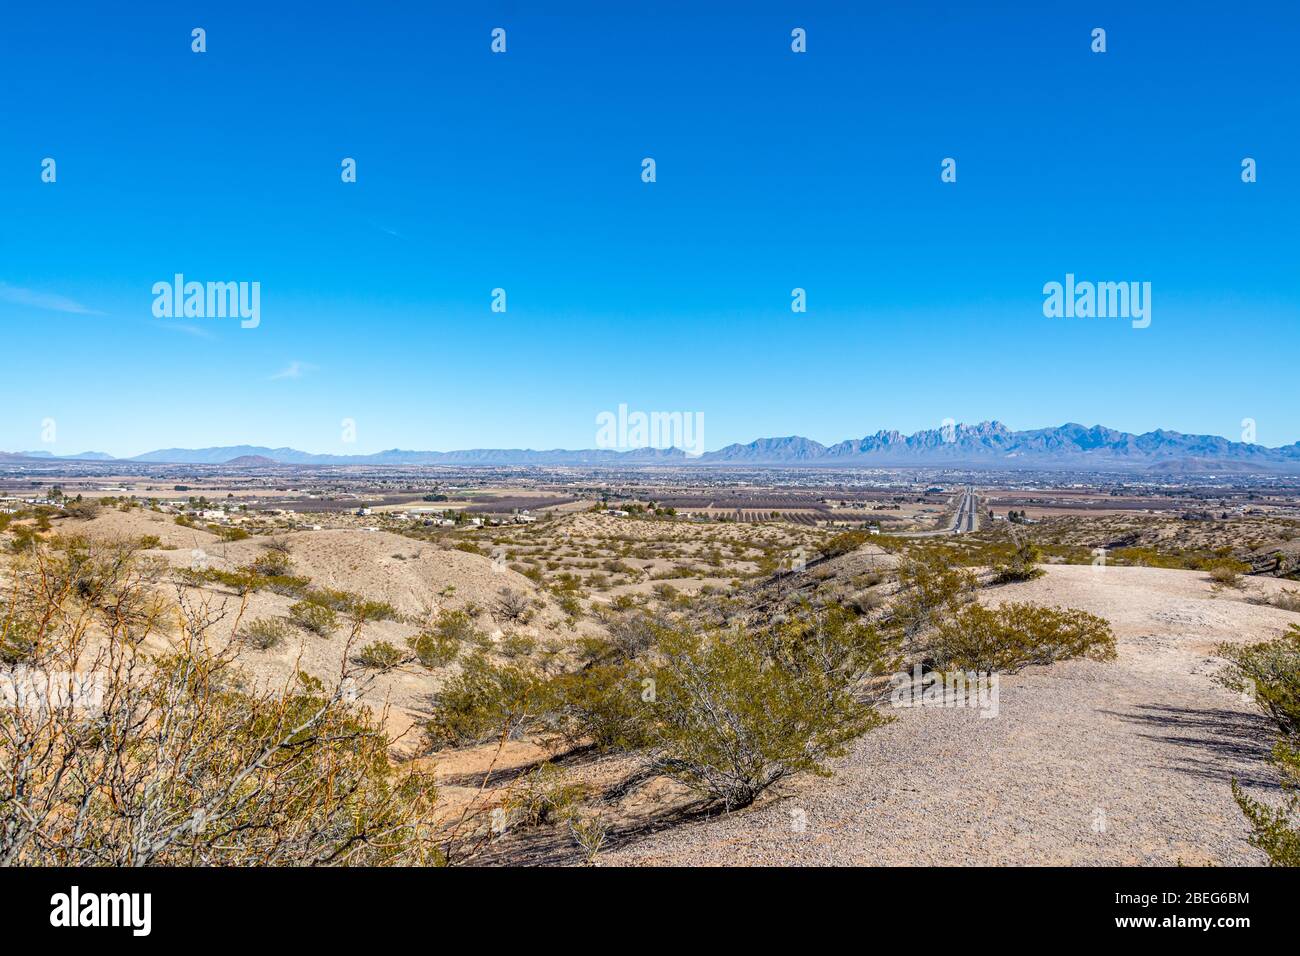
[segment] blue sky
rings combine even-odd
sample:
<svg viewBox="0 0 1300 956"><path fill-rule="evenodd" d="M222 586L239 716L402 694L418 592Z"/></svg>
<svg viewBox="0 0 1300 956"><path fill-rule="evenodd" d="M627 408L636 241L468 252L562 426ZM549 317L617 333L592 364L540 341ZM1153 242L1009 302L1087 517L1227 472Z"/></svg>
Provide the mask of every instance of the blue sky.
<svg viewBox="0 0 1300 956"><path fill-rule="evenodd" d="M1294 386L1300 322L1300 98L1295 97L1300 16L1293 3L767 3L634 5L566 2L471 4L142 3L7 5L0 19L0 319L8 359L0 380L0 449L135 454L157 447L249 443L343 453L391 448L592 447L601 410L703 411L706 447L794 433L829 442L894 427L907 431L993 417L1019 429L1077 421L1139 431L1162 427L1240 437L1242 418L1255 418L1262 444L1300 441L1300 395ZM243 330L236 319L155 320L151 287L180 271L190 280L261 282L261 325ZM1152 322L1044 318L1042 286L1070 272L1082 279L1152 283ZM807 29L808 53L790 52L791 28ZM492 28L507 29L507 54L489 52ZM1091 28L1107 29L1107 53L1089 51ZM342 157L357 159L358 182L340 182ZM940 182L942 158L957 159L958 182ZM807 289L808 312L790 312L792 288ZM1245 156L1258 160L1258 183L1240 182ZM507 289L508 312L490 311L492 288ZM194 26L207 29L207 53L190 52ZM42 158L57 160L57 183L40 182ZM641 182L642 157L657 160L657 183ZM42 420L57 422L56 443L41 444ZM342 419L356 421L356 443L343 442Z"/></svg>

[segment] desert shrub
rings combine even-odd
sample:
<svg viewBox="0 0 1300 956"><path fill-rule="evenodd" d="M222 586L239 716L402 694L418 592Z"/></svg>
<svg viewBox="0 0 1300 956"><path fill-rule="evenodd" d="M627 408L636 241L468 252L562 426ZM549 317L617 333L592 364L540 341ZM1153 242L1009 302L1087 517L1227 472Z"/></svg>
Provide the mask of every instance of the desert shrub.
<svg viewBox="0 0 1300 956"><path fill-rule="evenodd" d="M1271 761L1282 773L1283 802L1277 807L1248 797L1234 778L1232 782L1233 795L1251 827L1251 834L1247 842L1265 852L1271 866L1300 867L1300 751L1294 739L1278 741L1274 748Z"/></svg>
<svg viewBox="0 0 1300 956"><path fill-rule="evenodd" d="M531 616L531 599L524 592L511 588L502 588L499 594L496 606L496 610L503 620L510 623L526 623Z"/></svg>
<svg viewBox="0 0 1300 956"><path fill-rule="evenodd" d="M292 562L287 553L279 550L269 550L253 561L248 570L267 578L288 576L292 568Z"/></svg>
<svg viewBox="0 0 1300 956"><path fill-rule="evenodd" d="M860 614L866 614L884 605L884 597L876 591L866 589L857 592L846 599L846 605Z"/></svg>
<svg viewBox="0 0 1300 956"><path fill-rule="evenodd" d="M379 640L362 647L357 653L355 659L357 663L366 668L384 671L392 669L402 663L404 655L401 650L387 641Z"/></svg>
<svg viewBox="0 0 1300 956"><path fill-rule="evenodd" d="M400 617L395 607L390 602L369 600L355 597L347 604L346 612L351 620L355 622L370 621L396 620Z"/></svg>
<svg viewBox="0 0 1300 956"><path fill-rule="evenodd" d="M41 630L41 623L34 608L24 605L19 601L4 600L0 605L0 665L13 666L26 664L35 657L37 649L37 638Z"/></svg>
<svg viewBox="0 0 1300 956"><path fill-rule="evenodd" d="M582 854L587 865L594 865L596 857L604 845L609 831L609 825L597 814L576 814L567 821L569 833L575 845Z"/></svg>
<svg viewBox="0 0 1300 956"><path fill-rule="evenodd" d="M656 624L653 618L643 612L614 618L607 623L610 641L624 659L631 659L641 656L653 646L657 636Z"/></svg>
<svg viewBox="0 0 1300 956"><path fill-rule="evenodd" d="M354 593L337 589L312 587L301 593L302 602L324 608L336 613L345 615L355 623L370 620L395 620L399 617L396 609L389 602L368 600Z"/></svg>
<svg viewBox="0 0 1300 956"><path fill-rule="evenodd" d="M563 770L548 761L540 765L526 775L522 783L511 791L505 807L508 821L527 827L532 827L565 822L571 818L582 793L582 788L565 782Z"/></svg>
<svg viewBox="0 0 1300 956"><path fill-rule="evenodd" d="M252 621L243 627L241 636L249 645L261 650L267 650L278 646L291 636L293 632L290 624L282 618L260 618Z"/></svg>
<svg viewBox="0 0 1300 956"><path fill-rule="evenodd" d="M457 746L477 743L496 737L508 739L516 738L538 718L543 697L541 679L530 670L514 664L497 665L490 661L483 651L475 650L463 663L461 672L448 680L436 697L432 716L423 724L434 746Z"/></svg>
<svg viewBox="0 0 1300 956"><path fill-rule="evenodd" d="M209 524L208 529L219 536L224 541L231 542L248 539L250 536L249 532L241 528L233 526L225 526L214 524Z"/></svg>
<svg viewBox="0 0 1300 956"><path fill-rule="evenodd" d="M310 579L306 577L287 575L276 575L262 578L260 586L276 594L283 596L301 597L308 592L310 585Z"/></svg>
<svg viewBox="0 0 1300 956"><path fill-rule="evenodd" d="M1109 624L1102 618L1080 610L1038 606L1027 603L1002 603L993 609L972 603L940 621L929 652L935 668L942 671L959 670L1011 672L1030 664L1047 664L1060 660L1081 657L1102 661L1115 659L1116 643Z"/></svg>
<svg viewBox="0 0 1300 956"><path fill-rule="evenodd" d="M230 571L219 569L208 569L191 576L199 582L218 583L230 589L241 596L260 590L266 581L261 576L249 570L241 569Z"/></svg>
<svg viewBox="0 0 1300 956"><path fill-rule="evenodd" d="M664 630L658 635L658 660L651 669L652 715L647 731L655 767L729 809L747 805L776 781L800 771L826 775L825 760L843 754L848 742L887 719L861 698L858 683L884 663L881 648L887 644L876 630L844 613L770 633L737 630L702 634L688 630Z"/></svg>
<svg viewBox="0 0 1300 956"><path fill-rule="evenodd" d="M37 528L27 525L14 525L12 529L12 535L10 543L11 550L20 554L34 549L40 540Z"/></svg>
<svg viewBox="0 0 1300 956"><path fill-rule="evenodd" d="M581 617L583 613L581 602L576 596L569 594L563 594L557 598L556 603L565 614L571 619L575 620Z"/></svg>
<svg viewBox="0 0 1300 956"><path fill-rule="evenodd" d="M432 821L433 786L428 776L395 773L387 757L392 742L364 707L350 703L342 680L331 688L303 674L281 688L252 690L240 670L241 642L215 640L220 613L184 601L139 624L97 610L146 606L157 583L132 559L104 566L90 605L73 583L84 571L68 567L69 556L40 550L25 558L14 571L18 600L36 612L35 666L41 673L82 673L99 690L91 700L37 708L0 703L0 865L76 866L275 865L366 865L437 862Z"/></svg>
<svg viewBox="0 0 1300 956"><path fill-rule="evenodd" d="M1274 640L1245 645L1237 644L1220 644L1216 653L1228 661L1229 667L1216 677L1219 683L1236 692L1250 695L1263 712L1268 715L1282 735L1290 737L1300 736L1300 626L1292 625L1284 635Z"/></svg>
<svg viewBox="0 0 1300 956"><path fill-rule="evenodd" d="M290 607L289 614L290 618L294 623L311 632L323 637L328 637L338 628L338 616L330 607L304 600L296 603Z"/></svg>
<svg viewBox="0 0 1300 956"><path fill-rule="evenodd" d="M535 583L541 585L544 581L544 575L540 568L523 564L511 564L510 568Z"/></svg>
<svg viewBox="0 0 1300 956"><path fill-rule="evenodd" d="M1045 572L1037 565L1042 559L1042 552L1029 538L1021 538L1016 541L1014 550L1008 561L994 565L993 570L995 583L1010 583L1030 580L1042 576Z"/></svg>
<svg viewBox="0 0 1300 956"><path fill-rule="evenodd" d="M346 613L354 600L354 595L346 591L324 587L313 587L303 594L301 599L305 602L327 608L338 613Z"/></svg>
<svg viewBox="0 0 1300 956"><path fill-rule="evenodd" d="M1222 586L1237 588L1242 586L1241 575L1250 570L1250 565L1227 557L1213 562L1208 569L1211 580Z"/></svg>
<svg viewBox="0 0 1300 956"><path fill-rule="evenodd" d="M652 591L660 600L671 603L677 599L679 592L677 588L670 584L664 583L653 585Z"/></svg>
<svg viewBox="0 0 1300 956"><path fill-rule="evenodd" d="M477 644L483 643L481 631L476 627L470 614L463 610L443 609L436 614L430 630L439 637L460 644L468 643Z"/></svg>
<svg viewBox="0 0 1300 956"><path fill-rule="evenodd" d="M509 658L525 657L532 654L538 643L536 638L521 632L513 631L504 635L495 648L500 655Z"/></svg>
<svg viewBox="0 0 1300 956"><path fill-rule="evenodd" d="M974 574L967 569L955 565L947 554L938 551L905 559L898 566L898 576L901 593L891 610L891 625L906 638L911 638L932 627L942 618L956 612L967 600L978 584Z"/></svg>
<svg viewBox="0 0 1300 956"><path fill-rule="evenodd" d="M848 531L836 535L829 539L821 548L823 554L829 557L834 557L849 553L853 551L872 540L872 535L866 531Z"/></svg>
<svg viewBox="0 0 1300 956"><path fill-rule="evenodd" d="M65 502L63 509L67 515L75 520L89 520L95 518L101 508L98 502L87 500Z"/></svg>
<svg viewBox="0 0 1300 956"><path fill-rule="evenodd" d="M1244 794L1236 779L1232 784L1234 797L1251 826L1250 843L1263 851L1273 866L1300 866L1300 626L1291 625L1287 633L1275 640L1248 645L1221 645L1217 652L1229 661L1229 668L1216 679L1230 689L1251 695L1260 709L1272 719L1281 735L1273 749L1271 760L1282 776L1283 800L1277 807L1253 799Z"/></svg>
<svg viewBox="0 0 1300 956"><path fill-rule="evenodd" d="M454 662L459 654L461 645L459 641L430 631L424 631L408 639L408 645L421 665L431 669L444 667Z"/></svg>
<svg viewBox="0 0 1300 956"><path fill-rule="evenodd" d="M627 664L593 666L580 671L558 675L547 684L547 712L552 727L571 745L587 742L602 750L631 749L645 743L645 720L649 716L648 705L642 698L644 690L640 674Z"/></svg>

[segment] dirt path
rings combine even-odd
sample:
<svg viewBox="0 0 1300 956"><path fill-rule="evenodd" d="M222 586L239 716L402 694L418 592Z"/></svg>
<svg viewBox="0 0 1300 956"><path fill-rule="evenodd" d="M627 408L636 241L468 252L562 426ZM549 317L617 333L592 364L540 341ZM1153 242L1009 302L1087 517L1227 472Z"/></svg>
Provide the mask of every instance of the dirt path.
<svg viewBox="0 0 1300 956"><path fill-rule="evenodd" d="M1270 729L1245 700L1210 681L1221 664L1211 653L1220 640L1261 640L1280 635L1300 615L1244 602L1236 591L1217 595L1201 573L1139 568L1057 566L1042 579L983 592L983 601L1022 600L1082 608L1111 620L1119 641L1119 659L1107 664L1081 661L1031 668L1000 680L999 716L989 719L972 710L925 708L895 709L896 721L860 740L829 779L802 779L777 798L750 810L657 833L603 854L607 864L1013 864L1259 864L1264 857L1245 843L1246 829L1228 785L1235 776L1254 793L1276 793L1275 776L1265 762ZM1279 589L1278 581L1250 579L1253 591Z"/></svg>

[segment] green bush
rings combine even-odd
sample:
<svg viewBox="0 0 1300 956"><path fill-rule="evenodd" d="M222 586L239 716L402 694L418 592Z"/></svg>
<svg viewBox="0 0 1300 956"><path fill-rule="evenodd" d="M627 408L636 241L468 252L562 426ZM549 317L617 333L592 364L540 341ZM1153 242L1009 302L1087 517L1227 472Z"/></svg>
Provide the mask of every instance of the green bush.
<svg viewBox="0 0 1300 956"><path fill-rule="evenodd" d="M1237 781L1233 779L1232 788L1235 799L1251 826L1252 832L1248 842L1263 851L1272 866L1289 867L1300 867L1300 752L1294 742L1283 740L1274 745L1272 761L1282 773L1283 801L1278 808L1253 799L1245 795Z"/></svg>
<svg viewBox="0 0 1300 956"><path fill-rule="evenodd" d="M425 631L408 639L408 645L421 665L431 669L445 667L455 661L460 651L460 642L432 631Z"/></svg>
<svg viewBox="0 0 1300 956"><path fill-rule="evenodd" d="M359 595L343 590L327 588L310 588L302 593L302 601L345 615L354 621L379 620L395 620L399 617L396 609L389 602L368 600Z"/></svg>
<svg viewBox="0 0 1300 956"><path fill-rule="evenodd" d="M650 716L649 704L642 699L645 689L640 674L627 664L593 666L577 672L558 675L547 684L547 711L553 726L570 746L588 742L601 750L631 749L644 744L646 719Z"/></svg>
<svg viewBox="0 0 1300 956"><path fill-rule="evenodd" d="M853 551L872 540L872 535L866 531L858 530L840 533L829 539L821 548L823 554L829 557L834 557L849 553Z"/></svg>
<svg viewBox="0 0 1300 956"><path fill-rule="evenodd" d="M1003 563L996 564L993 568L995 583L1010 583L1031 580L1043 575L1044 571L1037 566L1043 557L1040 549L1027 538L1021 538L1016 542L1014 550L1009 560Z"/></svg>
<svg viewBox="0 0 1300 956"><path fill-rule="evenodd" d="M1104 619L1081 610L1039 606L1027 603L1003 603L992 609L972 603L939 622L931 648L931 657L936 670L968 670L992 672L1012 672L1030 664L1047 664L1060 660L1081 657L1102 661L1115 659L1116 641L1109 625Z"/></svg>
<svg viewBox="0 0 1300 956"><path fill-rule="evenodd" d="M360 649L357 653L355 658L358 664L367 668L386 671L391 669L402 663L404 656L401 650L387 641L380 640L371 643Z"/></svg>
<svg viewBox="0 0 1300 956"><path fill-rule="evenodd" d="M1242 587L1241 575L1251 570L1249 564L1229 558L1225 558L1212 562L1208 568L1211 580L1222 586L1237 588Z"/></svg>
<svg viewBox="0 0 1300 956"><path fill-rule="evenodd" d="M900 594L891 611L890 624L906 638L912 638L929 629L945 617L954 613L967 601L978 585L975 575L970 570L955 565L946 553L937 551L903 559L898 568Z"/></svg>
<svg viewBox="0 0 1300 956"><path fill-rule="evenodd" d="M1247 645L1222 644L1216 651L1229 661L1229 668L1216 678L1231 690L1251 695L1258 706L1275 724L1281 736L1274 746L1272 761L1282 775L1283 803L1276 807L1246 797L1236 780L1232 784L1234 797L1251 825L1250 843L1263 851L1273 866L1300 866L1300 625L1291 625L1286 634L1275 640Z"/></svg>
<svg viewBox="0 0 1300 956"><path fill-rule="evenodd" d="M1221 684L1236 692L1250 695L1275 724L1282 735L1288 737L1300 737L1300 625L1293 624L1283 636L1275 640L1246 645L1221 643L1216 652L1229 662L1230 667L1216 678Z"/></svg>
<svg viewBox="0 0 1300 956"><path fill-rule="evenodd" d="M292 629L287 621L277 618L261 618L249 622L244 628L241 636L250 645L262 650L267 650L282 644L292 633Z"/></svg>
<svg viewBox="0 0 1300 956"><path fill-rule="evenodd" d="M298 602L291 606L289 611L290 619L296 624L311 632L323 637L329 637L338 626L338 619L336 613L330 608L323 605L304 600Z"/></svg>
<svg viewBox="0 0 1300 956"><path fill-rule="evenodd" d="M726 631L704 635L687 630L664 630L658 637L658 661L652 669L652 717L648 731L655 767L729 809L746 806L773 783L799 771L828 776L824 761L844 753L849 742L887 719L862 699L857 687L864 677L886 666L888 642L873 628L842 612L773 632Z"/></svg>
<svg viewBox="0 0 1300 956"><path fill-rule="evenodd" d="M514 664L498 665L491 662L483 651L477 649L464 661L461 672L448 680L437 696L432 715L425 723L425 729L434 745L456 746L472 744L495 738L516 738L538 718L543 698L541 679L530 670Z"/></svg>
<svg viewBox="0 0 1300 956"><path fill-rule="evenodd" d="M270 578L286 576L291 572L292 563L287 553L280 550L270 550L260 556L251 563L248 569L262 576Z"/></svg>

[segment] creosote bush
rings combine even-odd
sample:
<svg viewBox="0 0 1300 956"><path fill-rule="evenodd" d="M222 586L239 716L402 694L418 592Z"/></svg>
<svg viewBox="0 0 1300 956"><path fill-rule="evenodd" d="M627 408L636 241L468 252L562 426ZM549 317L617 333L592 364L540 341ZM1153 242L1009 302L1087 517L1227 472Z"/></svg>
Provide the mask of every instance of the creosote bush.
<svg viewBox="0 0 1300 956"><path fill-rule="evenodd" d="M587 742L602 750L629 750L645 745L648 711L643 695L645 689L640 672L628 663L596 665L552 678L545 686L546 711L550 725L571 747Z"/></svg>
<svg viewBox="0 0 1300 956"><path fill-rule="evenodd" d="M401 664L405 656L401 650L387 641L379 640L362 647L357 653L356 662L366 668L384 671L389 670Z"/></svg>
<svg viewBox="0 0 1300 956"><path fill-rule="evenodd" d="M459 641L430 631L425 631L408 639L408 645L422 666L433 669L447 666L456 660L460 652L461 646Z"/></svg>
<svg viewBox="0 0 1300 956"><path fill-rule="evenodd" d="M16 566L10 581L5 617L23 621L29 673L75 675L83 692L50 697L41 708L10 700L0 702L0 865L86 866L419 864L439 861L432 824L433 785L428 776L395 772L387 756L392 743L368 711L349 701L346 671L333 686L299 673L277 688L251 683L239 667L240 640L222 641L218 630L238 631L238 618L223 623L224 612L180 596L177 604L158 600L156 574L121 550L79 545L67 552L40 547Z"/></svg>
<svg viewBox="0 0 1300 956"><path fill-rule="evenodd" d="M1042 561L1042 552L1031 540L1022 537L1015 542L1015 548L1008 561L997 564L993 567L994 583L1008 583L1026 581L1042 576L1044 572L1037 564Z"/></svg>
<svg viewBox="0 0 1300 956"><path fill-rule="evenodd" d="M251 646L261 650L269 650L280 645L293 634L293 628L286 620L278 618L260 618L252 621L245 625L241 633L242 639Z"/></svg>
<svg viewBox="0 0 1300 956"><path fill-rule="evenodd" d="M1250 571L1250 565L1230 558L1215 560L1208 568L1211 580L1220 586L1238 588L1242 586L1241 574Z"/></svg>
<svg viewBox="0 0 1300 956"><path fill-rule="evenodd" d="M1282 777L1283 800L1276 806L1248 797L1235 779L1232 784L1234 797L1251 826L1250 843L1263 851L1273 866L1300 866L1300 626L1291 625L1287 632L1276 640L1246 645L1223 644L1217 652L1229 661L1229 668L1217 678L1222 684L1240 693L1249 693L1263 712L1273 721L1280 735L1273 748L1271 759Z"/></svg>
<svg viewBox="0 0 1300 956"><path fill-rule="evenodd" d="M978 580L969 569L957 566L945 553L937 551L903 559L898 566L900 593L891 610L891 625L906 639L911 639L934 626L941 620L955 613L968 601L978 585Z"/></svg>
<svg viewBox="0 0 1300 956"><path fill-rule="evenodd" d="M838 609L807 621L798 621L769 632L735 630L701 634L686 630L664 630L659 636L655 665L650 668L653 696L647 735L656 768L730 809L746 806L775 782L800 771L828 776L825 761L843 754L850 741L887 720L865 698L859 685L866 677L887 671L895 662L891 643L873 627Z"/></svg>
<svg viewBox="0 0 1300 956"><path fill-rule="evenodd" d="M1260 708L1275 724L1279 733L1285 737L1300 737L1300 625L1293 624L1283 636L1275 640L1250 644L1221 644L1215 651L1229 662L1229 668L1217 676L1219 683L1236 692L1250 695Z"/></svg>
<svg viewBox="0 0 1300 956"><path fill-rule="evenodd" d="M563 770L547 761L528 773L521 785L512 790L506 805L507 818L510 823L530 827L566 822L573 816L582 794L581 787L565 782Z"/></svg>
<svg viewBox="0 0 1300 956"><path fill-rule="evenodd" d="M299 626L313 633L323 637L329 637L338 627L338 616L330 607L304 600L296 603L290 607L289 612L290 619Z"/></svg>
<svg viewBox="0 0 1300 956"><path fill-rule="evenodd" d="M482 650L475 650L463 661L461 672L448 680L437 696L432 716L425 722L425 728L434 746L464 746L496 738L515 739L539 718L544 698L542 678L526 666L514 664L494 664Z"/></svg>
<svg viewBox="0 0 1300 956"><path fill-rule="evenodd" d="M1048 664L1060 660L1082 657L1100 661L1113 660L1116 655L1116 641L1109 625L1103 618L1080 610L1038 606L1027 603L1002 603L993 609L972 603L940 621L929 650L936 670L1012 672L1030 664Z"/></svg>

